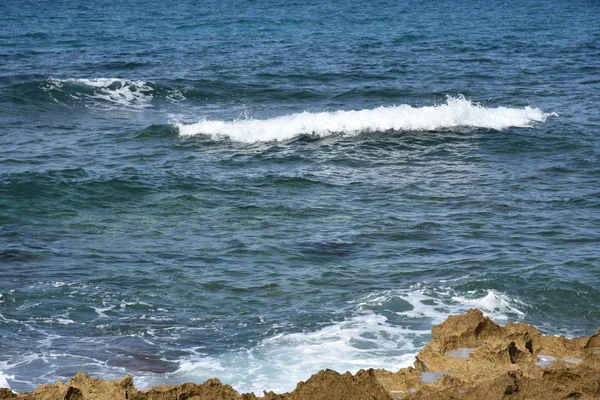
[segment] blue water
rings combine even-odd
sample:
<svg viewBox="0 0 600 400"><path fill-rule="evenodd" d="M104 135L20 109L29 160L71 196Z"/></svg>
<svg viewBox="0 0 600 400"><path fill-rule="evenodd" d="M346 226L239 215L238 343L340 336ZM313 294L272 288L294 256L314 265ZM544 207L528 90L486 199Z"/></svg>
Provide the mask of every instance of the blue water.
<svg viewBox="0 0 600 400"><path fill-rule="evenodd" d="M410 365L434 325L451 315L476 306L498 322L527 321L552 334L591 335L600 324L600 6L596 1L447 2L411 1L344 2L206 1L38 1L0 3L0 380L16 391L28 391L40 384L68 378L80 370L107 379L133 373L138 388L218 377L241 391L288 390L320 369L398 368Z"/></svg>

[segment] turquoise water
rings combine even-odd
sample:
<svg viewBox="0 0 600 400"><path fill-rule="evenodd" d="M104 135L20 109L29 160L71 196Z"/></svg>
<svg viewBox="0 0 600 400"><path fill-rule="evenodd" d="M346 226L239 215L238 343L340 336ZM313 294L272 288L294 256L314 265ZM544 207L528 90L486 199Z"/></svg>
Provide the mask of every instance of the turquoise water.
<svg viewBox="0 0 600 400"><path fill-rule="evenodd" d="M594 1L454 2L308 2L234 1L116 2L106 0L75 5L65 1L0 4L0 381L19 392L83 371L106 379L133 373L138 388L218 377L241 391L288 390L321 368L356 371L368 367L395 369L410 365L435 323L475 306L500 323L525 320L552 334L589 335L600 326L600 44L600 7Z"/></svg>

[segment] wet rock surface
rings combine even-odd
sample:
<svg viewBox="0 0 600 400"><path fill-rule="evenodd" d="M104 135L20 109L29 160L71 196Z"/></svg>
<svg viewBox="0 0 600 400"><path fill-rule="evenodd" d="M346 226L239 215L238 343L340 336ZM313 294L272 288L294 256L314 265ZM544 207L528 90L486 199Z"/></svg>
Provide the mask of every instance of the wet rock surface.
<svg viewBox="0 0 600 400"><path fill-rule="evenodd" d="M253 394L239 394L229 385L223 384L216 378L200 384L188 383L180 385L156 387L145 391L135 389L131 375L112 381L97 380L81 372L67 382L39 386L34 392L16 395L7 389L0 389L0 398L36 400L101 400L116 399L139 400L256 400L368 400L417 399L549 399L600 399L600 330L590 337L569 339L562 337L544 335L534 327L523 323L510 323L503 327L496 324L477 310L469 310L466 314L450 317L432 330L432 339L417 356L413 367L405 368L395 372L383 370L362 370L353 375L349 373L341 374L331 370L320 371L305 382L300 382L293 392L281 394L266 392L260 398Z"/></svg>

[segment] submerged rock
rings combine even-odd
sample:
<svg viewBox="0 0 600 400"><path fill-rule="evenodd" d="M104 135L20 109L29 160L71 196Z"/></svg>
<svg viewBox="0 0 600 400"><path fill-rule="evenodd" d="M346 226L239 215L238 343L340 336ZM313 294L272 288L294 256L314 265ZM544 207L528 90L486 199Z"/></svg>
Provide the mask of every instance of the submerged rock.
<svg viewBox="0 0 600 400"><path fill-rule="evenodd" d="M128 376L112 381L98 380L81 372L67 382L40 386L32 392L16 395L9 390L0 390L0 399L55 400L111 400L115 399L138 400L318 400L368 400L417 399L524 399L528 398L561 399L600 399L600 330L590 337L568 339L562 336L544 335L535 327L522 323L510 323L503 327L496 324L477 310L469 310L466 314L450 317L432 330L432 339L417 355L414 366L394 372L383 370L362 370L353 375L349 373L341 374L331 370L320 371L305 382L300 382L293 392L281 394L266 391L261 398L251 394L239 394L229 385L223 384L217 379L211 379L201 384L188 383L174 386L162 386L139 392L133 385L133 378Z"/></svg>

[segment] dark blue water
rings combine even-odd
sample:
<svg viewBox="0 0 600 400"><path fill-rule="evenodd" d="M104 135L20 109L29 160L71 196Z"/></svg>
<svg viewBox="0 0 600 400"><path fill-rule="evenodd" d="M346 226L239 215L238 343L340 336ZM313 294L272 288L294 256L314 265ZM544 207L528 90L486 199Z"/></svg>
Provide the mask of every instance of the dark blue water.
<svg viewBox="0 0 600 400"><path fill-rule="evenodd" d="M428 340L431 327L451 315L476 306L498 322L525 320L553 334L591 335L600 324L600 6L594 1L451 2L407 1L356 2L192 1L69 1L0 3L0 381L19 392L83 371L105 379L133 373L138 388L218 377L241 391L288 390L321 368L352 371L373 366L394 370L411 364L415 353Z"/></svg>

